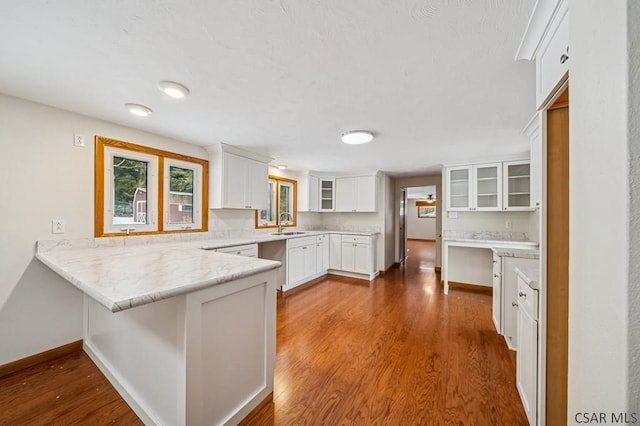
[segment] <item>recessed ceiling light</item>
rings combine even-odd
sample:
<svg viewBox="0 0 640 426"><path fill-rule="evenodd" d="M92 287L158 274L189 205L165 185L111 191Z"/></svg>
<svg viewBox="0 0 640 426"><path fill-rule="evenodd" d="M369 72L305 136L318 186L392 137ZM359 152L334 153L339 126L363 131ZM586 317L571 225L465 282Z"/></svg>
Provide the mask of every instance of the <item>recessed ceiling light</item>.
<svg viewBox="0 0 640 426"><path fill-rule="evenodd" d="M343 143L350 144L363 144L372 141L373 137L373 133L369 131L359 130L353 130L355 131L350 131L343 133L341 139Z"/></svg>
<svg viewBox="0 0 640 426"><path fill-rule="evenodd" d="M132 114L143 117L149 116L152 112L153 111L149 108L143 105L132 103L125 103L125 108Z"/></svg>
<svg viewBox="0 0 640 426"><path fill-rule="evenodd" d="M287 169L289 167L285 164L280 164L276 166L278 169L283 170Z"/></svg>
<svg viewBox="0 0 640 426"><path fill-rule="evenodd" d="M181 99L190 93L189 89L185 86L181 84L175 82L169 81L160 81L158 84L159 89L169 96L174 98Z"/></svg>

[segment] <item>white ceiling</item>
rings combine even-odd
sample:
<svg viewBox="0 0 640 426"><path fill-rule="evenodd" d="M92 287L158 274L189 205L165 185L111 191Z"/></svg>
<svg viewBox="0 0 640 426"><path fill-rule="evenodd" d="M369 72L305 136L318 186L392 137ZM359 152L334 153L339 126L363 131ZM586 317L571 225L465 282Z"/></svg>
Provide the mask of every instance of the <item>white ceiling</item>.
<svg viewBox="0 0 640 426"><path fill-rule="evenodd" d="M270 156L291 168L338 172L361 170L381 170L400 176L438 172L442 163L524 154L529 148L520 131L534 113L534 64L513 59L535 0L189 0L92 0L26 0L0 2L0 92L197 144L208 145L220 141ZM181 102L167 97L155 87L159 80L175 80L189 86L192 94ZM377 135L373 142L364 146L346 146L339 141L341 133L351 129L369 129ZM149 118L136 118L123 109L126 102L143 103L155 111Z"/></svg>

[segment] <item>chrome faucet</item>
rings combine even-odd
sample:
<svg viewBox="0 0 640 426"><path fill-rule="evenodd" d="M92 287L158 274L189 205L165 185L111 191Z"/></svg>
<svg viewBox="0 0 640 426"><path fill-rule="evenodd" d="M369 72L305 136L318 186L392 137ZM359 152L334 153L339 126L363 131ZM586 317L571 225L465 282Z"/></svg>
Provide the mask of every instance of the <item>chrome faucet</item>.
<svg viewBox="0 0 640 426"><path fill-rule="evenodd" d="M292 217L290 213L285 212L280 214L280 217L278 229L278 233L282 233L283 231L283 226L282 224L283 220L287 220L290 222L292 222Z"/></svg>

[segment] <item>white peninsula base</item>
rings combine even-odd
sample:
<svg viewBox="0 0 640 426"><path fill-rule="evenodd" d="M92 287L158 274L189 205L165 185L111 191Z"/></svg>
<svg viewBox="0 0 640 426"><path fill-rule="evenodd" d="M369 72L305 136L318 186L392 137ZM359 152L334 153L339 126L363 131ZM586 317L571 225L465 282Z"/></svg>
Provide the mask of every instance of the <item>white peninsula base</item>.
<svg viewBox="0 0 640 426"><path fill-rule="evenodd" d="M275 358L276 270L272 270L114 313L85 294L84 323L84 349L145 424L150 425L203 425L236 424L265 399L272 398Z"/></svg>

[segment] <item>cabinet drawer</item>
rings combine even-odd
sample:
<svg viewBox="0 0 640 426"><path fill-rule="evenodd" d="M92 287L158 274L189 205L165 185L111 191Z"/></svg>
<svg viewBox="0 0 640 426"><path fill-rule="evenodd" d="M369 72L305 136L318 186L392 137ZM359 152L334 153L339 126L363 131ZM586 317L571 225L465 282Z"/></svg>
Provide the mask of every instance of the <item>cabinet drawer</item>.
<svg viewBox="0 0 640 426"><path fill-rule="evenodd" d="M257 244L248 244L246 245L232 246L228 247L220 248L216 250L217 252L231 254L240 255L248 257L258 257L258 249Z"/></svg>
<svg viewBox="0 0 640 426"><path fill-rule="evenodd" d="M328 240L328 234L323 234L321 235L317 235L316 238L316 242L318 243L322 243L326 240Z"/></svg>
<svg viewBox="0 0 640 426"><path fill-rule="evenodd" d="M315 236L308 236L304 237L287 239L287 247L289 248L293 248L305 246L310 245L315 245L317 241L317 237Z"/></svg>
<svg viewBox="0 0 640 426"><path fill-rule="evenodd" d="M518 309L521 309L529 315L529 317L535 321L537 321L538 317L538 291L531 288L522 278L518 277Z"/></svg>
<svg viewBox="0 0 640 426"><path fill-rule="evenodd" d="M342 235L342 243L347 243L366 244L370 244L370 238L369 236L349 235Z"/></svg>

